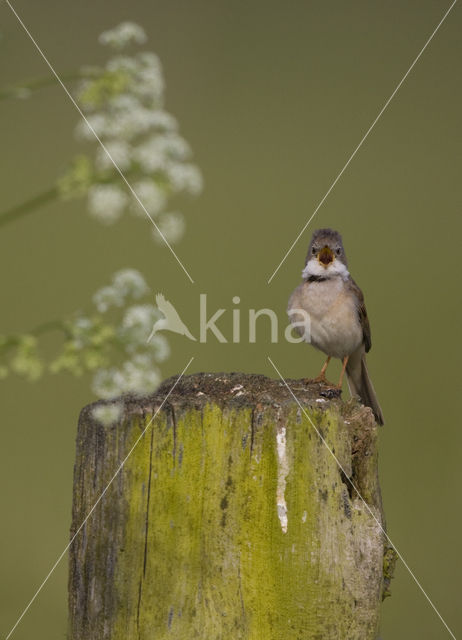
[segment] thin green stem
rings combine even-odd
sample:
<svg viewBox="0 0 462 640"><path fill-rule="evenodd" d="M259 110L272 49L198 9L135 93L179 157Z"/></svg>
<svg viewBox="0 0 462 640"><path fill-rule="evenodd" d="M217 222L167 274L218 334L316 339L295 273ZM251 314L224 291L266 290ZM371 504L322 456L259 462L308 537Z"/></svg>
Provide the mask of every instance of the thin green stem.
<svg viewBox="0 0 462 640"><path fill-rule="evenodd" d="M3 340L0 349L0 354L4 355L7 352L12 348L18 346L21 342L23 335L31 335L37 337L53 331L60 331L67 337L71 337L63 321L54 320L42 323L24 334L11 334L7 336L3 336Z"/></svg>
<svg viewBox="0 0 462 640"><path fill-rule="evenodd" d="M44 76L14 86L6 87L0 91L0 100L28 97L28 93L58 85L58 80L53 76ZM102 74L100 70L85 69L84 71L73 71L61 74L60 77L63 82L70 82L95 77Z"/></svg>
<svg viewBox="0 0 462 640"><path fill-rule="evenodd" d="M0 213L0 227L32 213L36 209L44 205L57 199L59 194L57 187L53 187L29 199L22 203Z"/></svg>
<svg viewBox="0 0 462 640"><path fill-rule="evenodd" d="M32 213L37 209L48 203L58 199L60 192L59 188L55 186L31 198L0 213L0 227ZM114 182L120 178L115 170L110 170L103 172L92 175L92 184L109 184ZM126 170L125 175L126 179L143 178L144 174L136 169ZM157 177L157 183L166 190L169 196L168 183L162 181L162 177ZM77 197L84 194L76 193L72 197Z"/></svg>

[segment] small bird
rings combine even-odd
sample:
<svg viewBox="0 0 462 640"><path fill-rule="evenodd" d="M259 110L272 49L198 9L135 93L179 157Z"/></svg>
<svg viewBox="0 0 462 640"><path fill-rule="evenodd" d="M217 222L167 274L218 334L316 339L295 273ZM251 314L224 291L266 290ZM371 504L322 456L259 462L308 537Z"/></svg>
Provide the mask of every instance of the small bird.
<svg viewBox="0 0 462 640"><path fill-rule="evenodd" d="M349 273L341 236L337 231L327 228L315 231L311 240L302 275L304 281L293 291L288 304L288 313L295 330L316 348L327 354L327 359L319 375L314 381L328 384L325 374L331 358L339 358L343 364L339 382L335 388L341 389L343 378L346 371L350 394L359 396L363 404L371 408L378 424L383 425L384 419L376 394L368 373L365 354L371 349L371 333L362 292ZM309 331L302 329L305 313L309 319Z"/></svg>
<svg viewBox="0 0 462 640"><path fill-rule="evenodd" d="M156 295L156 302L159 309L165 317L156 321L154 325L151 333L148 339L148 343L156 333L161 330L167 330L184 335L195 342L196 339L190 332L186 325L184 324L174 306L167 300L165 298L163 294L160 293Z"/></svg>

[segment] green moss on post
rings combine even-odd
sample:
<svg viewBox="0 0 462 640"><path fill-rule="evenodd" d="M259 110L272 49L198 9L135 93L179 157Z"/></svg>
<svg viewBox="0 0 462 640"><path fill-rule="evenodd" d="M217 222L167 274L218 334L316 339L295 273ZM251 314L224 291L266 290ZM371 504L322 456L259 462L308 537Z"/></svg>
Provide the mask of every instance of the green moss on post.
<svg viewBox="0 0 462 640"><path fill-rule="evenodd" d="M165 640L169 639L244 640L375 640L378 632L380 605L385 588L383 571L384 539L380 527L354 492L333 458L282 383L262 377L242 374L196 374L182 379L73 543L70 556L70 636L72 640ZM172 378L152 398L126 399L123 420L107 428L92 420L91 406L83 410L79 424L75 472L72 534L78 527L173 385ZM377 432L370 411L357 405L319 398L319 386L307 387L299 381L288 381L292 389L381 524L383 517L377 473Z"/></svg>

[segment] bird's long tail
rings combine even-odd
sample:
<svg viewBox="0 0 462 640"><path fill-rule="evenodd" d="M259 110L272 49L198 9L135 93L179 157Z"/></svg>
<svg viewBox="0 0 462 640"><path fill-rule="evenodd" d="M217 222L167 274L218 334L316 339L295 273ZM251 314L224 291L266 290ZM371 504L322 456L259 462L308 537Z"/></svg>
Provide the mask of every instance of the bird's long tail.
<svg viewBox="0 0 462 640"><path fill-rule="evenodd" d="M352 395L357 395L363 404L371 408L374 414L376 420L379 425L384 425L384 417L378 401L377 396L367 370L365 352L358 351L350 356L346 369L348 385Z"/></svg>

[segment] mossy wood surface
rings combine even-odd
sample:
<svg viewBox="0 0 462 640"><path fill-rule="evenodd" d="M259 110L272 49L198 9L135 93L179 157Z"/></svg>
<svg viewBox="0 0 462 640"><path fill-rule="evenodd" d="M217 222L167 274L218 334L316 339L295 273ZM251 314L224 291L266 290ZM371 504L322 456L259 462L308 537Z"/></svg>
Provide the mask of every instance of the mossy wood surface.
<svg viewBox="0 0 462 640"><path fill-rule="evenodd" d="M378 632L380 605L384 589L383 569L384 539L380 527L354 492L315 430L282 383L260 376L241 374L194 374L181 380L80 532L70 550L70 636L72 640L179 640L197 638L204 640L375 640ZM170 378L152 398L124 399L124 415L120 422L106 428L92 420L91 405L83 410L79 422L74 484L72 535L76 531L176 380ZM298 380L288 383L380 522L384 522L377 473L377 430L368 408L319 397L320 385L308 387Z"/></svg>

